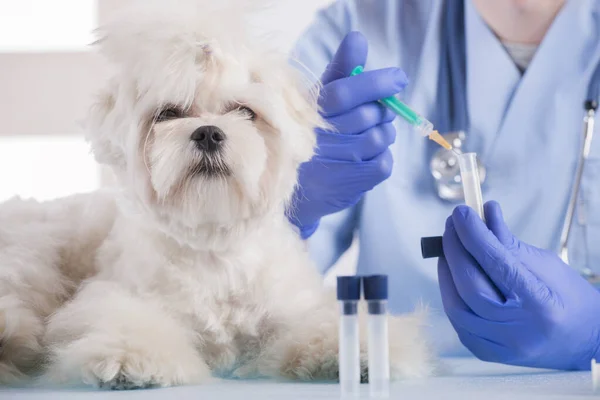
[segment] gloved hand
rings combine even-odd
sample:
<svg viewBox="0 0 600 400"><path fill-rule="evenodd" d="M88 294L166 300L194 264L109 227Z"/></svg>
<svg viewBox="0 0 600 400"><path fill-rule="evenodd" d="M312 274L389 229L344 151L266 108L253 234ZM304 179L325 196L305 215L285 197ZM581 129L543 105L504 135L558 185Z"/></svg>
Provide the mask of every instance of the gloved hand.
<svg viewBox="0 0 600 400"><path fill-rule="evenodd" d="M303 238L307 238L314 233L322 217L348 208L356 204L365 193L390 176L393 162L389 147L395 140L395 129L392 123L396 115L376 101L394 95L403 90L407 83L406 74L399 68L389 68L365 72L359 75L350 77L350 73L358 65L364 66L367 56L367 41L360 33L352 32L345 37L321 78L323 85L319 101L323 117L336 131L317 130L317 154L308 162L302 164L299 170L299 184L288 213L289 220L299 228Z"/></svg>
<svg viewBox="0 0 600 400"><path fill-rule="evenodd" d="M589 369L591 358L599 358L600 334L600 293L572 268L562 262L557 255L524 243L512 235L505 223L498 203L490 202L485 205L486 225L473 210L465 206L458 206L447 221L443 241L444 255L438 262L439 283L445 310L462 343L477 357L483 360L521 366L567 370L576 369Z"/></svg>

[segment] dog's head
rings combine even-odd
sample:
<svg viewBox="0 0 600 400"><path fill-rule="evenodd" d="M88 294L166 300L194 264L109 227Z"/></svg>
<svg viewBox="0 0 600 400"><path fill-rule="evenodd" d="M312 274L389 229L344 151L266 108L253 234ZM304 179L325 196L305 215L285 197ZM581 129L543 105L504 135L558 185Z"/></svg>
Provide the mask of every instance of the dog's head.
<svg viewBox="0 0 600 400"><path fill-rule="evenodd" d="M305 90L297 71L291 67L284 55L269 50L243 27L248 10L243 9L244 1L182 0L143 0L123 11L113 21L101 28L98 47L115 68L111 82L95 103L88 120L88 137L97 160L111 167L128 198L142 211L147 212L169 229L194 231L200 225L227 226L282 210L294 189L299 164L311 158L315 143L314 128L323 124L317 109L315 90Z"/></svg>

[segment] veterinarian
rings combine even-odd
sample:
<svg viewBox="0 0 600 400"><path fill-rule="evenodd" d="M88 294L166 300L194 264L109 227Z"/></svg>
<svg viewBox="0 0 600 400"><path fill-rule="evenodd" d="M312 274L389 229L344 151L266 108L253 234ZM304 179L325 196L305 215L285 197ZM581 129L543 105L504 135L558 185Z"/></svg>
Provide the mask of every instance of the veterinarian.
<svg viewBox="0 0 600 400"><path fill-rule="evenodd" d="M389 274L392 313L410 312L421 300L431 308L431 337L443 355L473 354L484 360L524 366L560 369L589 369L591 358L600 359L600 294L593 285L600 268L600 138L587 144L588 153L579 180L584 134L600 136L592 124L600 82L600 2L595 0L457 0L351 0L338 1L321 11L295 47L292 59L319 76L323 85L320 100L323 115L337 132L319 130L317 155L300 169L300 186L289 214L324 274L350 246L356 233L359 240L358 274ZM413 133L410 126L375 101L394 94L432 121L437 129L463 151L476 152L480 160L486 224L464 203L459 185L448 177L449 155L436 144ZM443 255L437 263L422 258L419 238L443 234ZM355 66L365 65L365 74L348 77Z"/></svg>

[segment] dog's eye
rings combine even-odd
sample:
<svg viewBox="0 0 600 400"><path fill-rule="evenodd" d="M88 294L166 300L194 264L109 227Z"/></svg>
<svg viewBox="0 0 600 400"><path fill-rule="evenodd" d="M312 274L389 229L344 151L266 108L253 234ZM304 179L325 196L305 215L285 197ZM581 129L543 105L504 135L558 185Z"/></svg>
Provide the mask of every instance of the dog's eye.
<svg viewBox="0 0 600 400"><path fill-rule="evenodd" d="M247 116L250 120L254 121L257 117L257 114L250 108L246 106L240 106L235 110Z"/></svg>
<svg viewBox="0 0 600 400"><path fill-rule="evenodd" d="M156 118L156 122L161 122L169 120L176 119L181 117L181 112L178 110L174 108L168 108L163 110L158 114Z"/></svg>

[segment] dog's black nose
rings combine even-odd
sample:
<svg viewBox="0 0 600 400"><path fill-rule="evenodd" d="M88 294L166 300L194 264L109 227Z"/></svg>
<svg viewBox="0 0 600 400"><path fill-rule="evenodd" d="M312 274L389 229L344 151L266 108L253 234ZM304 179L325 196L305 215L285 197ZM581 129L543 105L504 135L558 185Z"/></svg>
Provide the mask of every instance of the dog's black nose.
<svg viewBox="0 0 600 400"><path fill-rule="evenodd" d="M204 151L212 152L217 151L225 140L225 135L223 131L219 128L215 126L210 125L208 126L203 126L198 128L193 132L191 136L191 140L195 142L198 148Z"/></svg>

